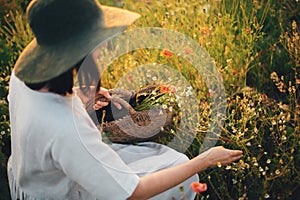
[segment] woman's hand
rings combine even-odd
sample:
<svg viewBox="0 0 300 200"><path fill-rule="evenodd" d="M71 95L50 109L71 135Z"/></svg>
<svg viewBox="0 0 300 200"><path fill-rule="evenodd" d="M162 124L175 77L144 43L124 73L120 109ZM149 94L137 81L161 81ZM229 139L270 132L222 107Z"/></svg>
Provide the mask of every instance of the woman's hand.
<svg viewBox="0 0 300 200"><path fill-rule="evenodd" d="M108 105L110 103L106 102L97 101L97 103L96 101L93 107L96 111L97 110ZM100 94L104 96L106 98L110 100L111 100L111 96L106 88L102 88L101 86L99 93ZM122 109L121 105L119 103L113 102L117 109L120 109L118 110Z"/></svg>
<svg viewBox="0 0 300 200"><path fill-rule="evenodd" d="M78 96L79 96L82 101L84 105L88 105L87 104L91 99L95 97L95 93L96 87L92 86L90 86L86 92L85 90L84 94L79 87L74 87L73 89ZM94 109L97 110L108 105L110 103L106 102L97 101L93 106ZM109 100L111 100L111 97L107 89L101 87L99 93L100 94L107 98ZM117 109L122 109L121 105L119 103L113 102Z"/></svg>
<svg viewBox="0 0 300 200"><path fill-rule="evenodd" d="M243 152L240 150L233 150L227 149L221 146L216 146L218 147L214 147L206 151L199 155L199 158L202 159L206 160L209 167L214 167L221 164L222 165L227 165L243 157Z"/></svg>

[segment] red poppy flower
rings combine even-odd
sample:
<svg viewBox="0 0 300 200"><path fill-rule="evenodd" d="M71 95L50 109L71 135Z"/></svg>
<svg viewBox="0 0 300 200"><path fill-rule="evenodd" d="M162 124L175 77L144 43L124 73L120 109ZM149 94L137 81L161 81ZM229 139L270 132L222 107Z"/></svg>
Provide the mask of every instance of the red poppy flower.
<svg viewBox="0 0 300 200"><path fill-rule="evenodd" d="M265 102L268 100L268 96L264 93L262 95L262 101Z"/></svg>
<svg viewBox="0 0 300 200"><path fill-rule="evenodd" d="M175 91L175 88L169 86L163 85L161 85L160 88L160 92L165 93L172 92L170 93L175 93L176 89Z"/></svg>
<svg viewBox="0 0 300 200"><path fill-rule="evenodd" d="M162 56L166 56L164 57L169 58L173 56L173 53L165 49L165 50L162 51L160 55Z"/></svg>
<svg viewBox="0 0 300 200"><path fill-rule="evenodd" d="M205 35L208 34L209 30L209 28L207 27L200 27L200 29L201 33Z"/></svg>
<svg viewBox="0 0 300 200"><path fill-rule="evenodd" d="M193 182L190 186L190 187L194 192L199 193L203 192L207 190L207 184L205 183Z"/></svg>
<svg viewBox="0 0 300 200"><path fill-rule="evenodd" d="M237 70L233 70L233 75L237 75L238 71L237 73Z"/></svg>
<svg viewBox="0 0 300 200"><path fill-rule="evenodd" d="M171 89L167 86L163 85L161 85L160 90L162 92L169 92L170 90Z"/></svg>

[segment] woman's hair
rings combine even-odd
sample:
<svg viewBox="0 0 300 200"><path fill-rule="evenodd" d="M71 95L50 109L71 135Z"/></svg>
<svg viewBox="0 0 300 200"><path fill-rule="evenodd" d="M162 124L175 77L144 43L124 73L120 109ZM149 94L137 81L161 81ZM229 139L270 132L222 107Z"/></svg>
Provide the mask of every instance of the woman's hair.
<svg viewBox="0 0 300 200"><path fill-rule="evenodd" d="M100 88L100 76L99 71L94 61L91 57L86 57L88 58L83 59L80 61L72 68L60 75L59 76L47 81L38 83L25 83L29 88L35 90L39 90L43 88L46 88L51 92L62 95L72 94L73 92L72 87L73 89L75 76L77 75L79 86L83 93L87 92L88 90L88 86L91 86L97 84L96 92L98 92ZM84 67L82 70L81 67L84 61Z"/></svg>

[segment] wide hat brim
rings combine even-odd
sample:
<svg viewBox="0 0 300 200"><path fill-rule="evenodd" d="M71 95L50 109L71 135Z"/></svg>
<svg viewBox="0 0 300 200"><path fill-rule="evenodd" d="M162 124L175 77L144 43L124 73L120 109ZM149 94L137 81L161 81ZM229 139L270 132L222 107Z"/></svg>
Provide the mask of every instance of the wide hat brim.
<svg viewBox="0 0 300 200"><path fill-rule="evenodd" d="M47 81L60 75L68 70L90 53L97 45L106 40L123 31L138 18L141 16L137 13L118 8L100 5L100 7L103 13L105 25L103 27L95 26L88 30L83 31L83 32L75 37L70 38L62 42L58 45L39 45L36 38L33 39L22 52L17 61L14 68L15 75L21 80L28 83L38 83Z"/></svg>

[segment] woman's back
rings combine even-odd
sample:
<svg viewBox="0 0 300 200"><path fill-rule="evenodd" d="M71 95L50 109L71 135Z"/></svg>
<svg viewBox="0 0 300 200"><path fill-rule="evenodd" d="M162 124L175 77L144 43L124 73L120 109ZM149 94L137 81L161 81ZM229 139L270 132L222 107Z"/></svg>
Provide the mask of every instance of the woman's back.
<svg viewBox="0 0 300 200"><path fill-rule="evenodd" d="M83 196L85 192L83 188L80 189L77 184L89 185L87 189L90 193L94 193L96 196L100 194L104 196L109 195L114 196L118 194L127 196L134 188L138 181L138 177L134 174L108 146L101 142L101 138L98 131L84 109L78 96L66 97L51 93L44 93L31 90L26 85L12 74L9 96L12 128L11 126L12 155L10 161L11 170L14 177L10 177L10 183L13 187L12 194L30 196L37 198L45 198L64 199L70 195L75 195L77 189ZM128 178L114 170L106 170L103 161L107 156L108 166L110 162L119 163L119 168L129 172ZM131 184L125 185L123 193L120 185L117 192L110 186L115 185L119 185L124 178ZM107 184L101 185L99 183L107 181Z"/></svg>

